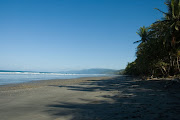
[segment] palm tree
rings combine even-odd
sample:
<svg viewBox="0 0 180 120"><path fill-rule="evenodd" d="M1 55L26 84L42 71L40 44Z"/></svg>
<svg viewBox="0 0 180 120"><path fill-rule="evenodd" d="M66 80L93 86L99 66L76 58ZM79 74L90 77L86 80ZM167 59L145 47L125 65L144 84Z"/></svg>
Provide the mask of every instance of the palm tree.
<svg viewBox="0 0 180 120"><path fill-rule="evenodd" d="M141 26L137 32L136 32L141 38L142 39L134 42L135 43L139 43L139 42L143 43L147 41L148 41L149 37L149 28L144 26L142 28Z"/></svg>
<svg viewBox="0 0 180 120"><path fill-rule="evenodd" d="M166 13L156 8L156 9L161 12L166 16L161 20L156 22L151 26L157 30L160 35L161 39L163 39L165 44L166 44L167 48L168 50L169 48L170 65L171 69L173 69L173 71L171 72L175 72L174 68L175 69L176 67L180 73L180 64L179 66L180 60L180 56L178 55L180 50L180 0L166 0L168 1L164 4L168 7L168 12Z"/></svg>
<svg viewBox="0 0 180 120"><path fill-rule="evenodd" d="M156 22L155 25L156 23L160 25L160 26L164 26L161 28L164 28L163 32L167 34L165 35L171 37L171 39L168 38L170 37L166 37L165 41L168 43L169 42L170 42L172 47L175 47L176 45L176 44L180 43L180 39L178 39L180 36L180 0L168 0L165 4L168 8L168 12L166 13L156 8L158 10L164 14L166 16L161 20Z"/></svg>

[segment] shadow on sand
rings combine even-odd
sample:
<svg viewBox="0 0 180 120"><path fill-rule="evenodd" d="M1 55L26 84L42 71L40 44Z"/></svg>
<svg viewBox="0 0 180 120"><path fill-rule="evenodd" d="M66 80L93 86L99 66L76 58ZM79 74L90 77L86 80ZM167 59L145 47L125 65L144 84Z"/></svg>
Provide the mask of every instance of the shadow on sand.
<svg viewBox="0 0 180 120"><path fill-rule="evenodd" d="M59 102L55 104L51 103L47 106L48 110L46 112L53 116L57 117L63 116L67 116L71 115L70 120L125 120L127 119L134 120L178 120L180 117L180 100L177 93L177 90L170 91L163 87L167 82L166 80L160 80L138 81L131 77L122 76L120 77L116 77L111 79L99 80L90 80L87 82L81 83L77 85L65 86L53 86L56 87L66 87L68 90L75 91L93 92L98 91L102 92L106 91L110 92L117 91L114 95L110 96L111 95L103 95L100 97L111 99L115 102L110 103L106 101L97 101L85 99L81 99L81 101L86 101L81 103L74 103L64 102L66 103Z"/></svg>

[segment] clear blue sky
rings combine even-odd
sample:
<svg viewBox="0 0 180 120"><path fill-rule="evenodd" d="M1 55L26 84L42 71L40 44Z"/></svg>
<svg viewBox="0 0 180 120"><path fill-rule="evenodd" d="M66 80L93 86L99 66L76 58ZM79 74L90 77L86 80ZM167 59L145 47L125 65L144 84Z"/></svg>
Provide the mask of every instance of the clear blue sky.
<svg viewBox="0 0 180 120"><path fill-rule="evenodd" d="M128 62L132 62L136 58L135 53L137 44L133 44L133 42L140 39L136 33L137 29L143 25L147 26L164 16L153 8L158 8L165 10L164 0L0 0L0 57L0 69L11 70L26 70L49 71L55 71L72 69L101 68L124 69Z"/></svg>

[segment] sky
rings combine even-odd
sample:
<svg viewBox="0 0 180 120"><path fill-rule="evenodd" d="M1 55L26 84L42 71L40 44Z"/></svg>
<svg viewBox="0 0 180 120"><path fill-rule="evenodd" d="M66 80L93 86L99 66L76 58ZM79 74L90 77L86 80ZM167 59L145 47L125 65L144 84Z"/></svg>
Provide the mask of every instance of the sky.
<svg viewBox="0 0 180 120"><path fill-rule="evenodd" d="M164 4L164 0L0 0L0 57L0 70L21 70L50 71L71 70L80 69L99 68L120 69L124 69L128 62L133 62L136 58L135 53L137 45L132 43L140 39L136 32L141 26L148 26L157 20L162 18L164 16L153 8L158 8L165 11L166 7Z"/></svg>

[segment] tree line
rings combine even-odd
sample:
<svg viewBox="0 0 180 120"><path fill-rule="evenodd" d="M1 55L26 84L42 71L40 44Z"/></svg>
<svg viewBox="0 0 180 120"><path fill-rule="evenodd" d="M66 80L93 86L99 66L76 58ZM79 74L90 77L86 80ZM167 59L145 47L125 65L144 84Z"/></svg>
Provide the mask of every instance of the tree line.
<svg viewBox="0 0 180 120"><path fill-rule="evenodd" d="M167 5L168 11L164 12L157 8L155 8L165 16L162 19L155 22L150 25L151 26L145 27L145 26L138 28L140 29L136 32L141 38L142 39L133 43L140 43L137 47L136 56L136 60L130 63L129 62L127 66L125 69L125 74L142 76L161 77L176 76L180 75L180 0L167 0L165 3L166 7Z"/></svg>

